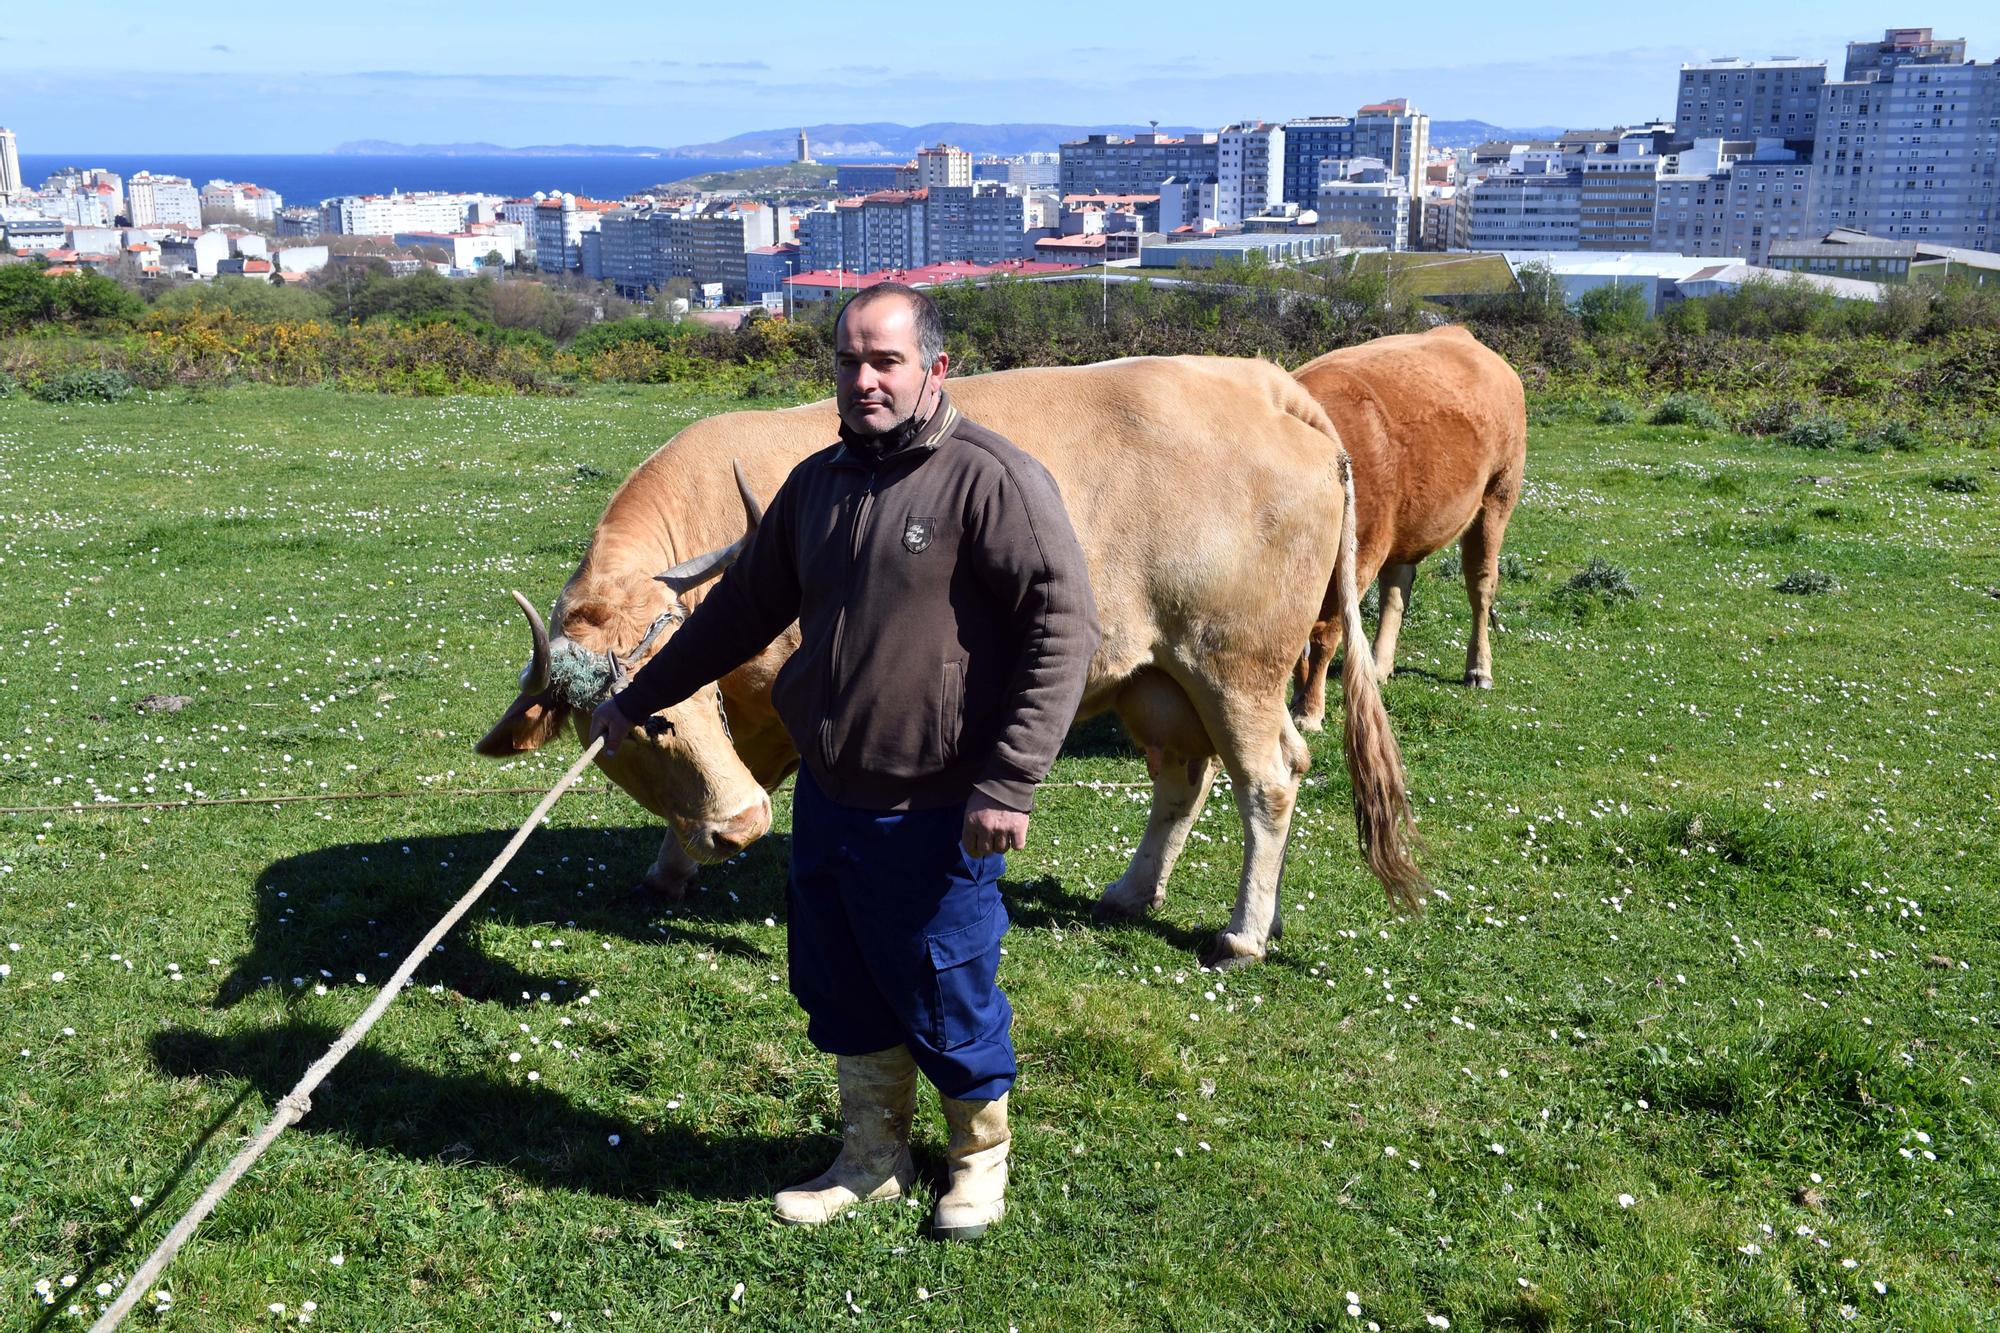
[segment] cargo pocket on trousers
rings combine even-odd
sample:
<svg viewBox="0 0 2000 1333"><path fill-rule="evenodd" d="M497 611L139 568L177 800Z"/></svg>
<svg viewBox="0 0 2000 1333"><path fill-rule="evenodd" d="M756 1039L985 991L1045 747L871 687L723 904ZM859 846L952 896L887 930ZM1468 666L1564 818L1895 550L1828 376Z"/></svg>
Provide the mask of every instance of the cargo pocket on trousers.
<svg viewBox="0 0 2000 1333"><path fill-rule="evenodd" d="M940 1052L957 1048L987 1036L1002 1020L1005 1012L996 981L1001 939L1009 925L1004 907L996 900L988 913L969 925L924 938L933 973L932 1009L927 1022L929 1041Z"/></svg>

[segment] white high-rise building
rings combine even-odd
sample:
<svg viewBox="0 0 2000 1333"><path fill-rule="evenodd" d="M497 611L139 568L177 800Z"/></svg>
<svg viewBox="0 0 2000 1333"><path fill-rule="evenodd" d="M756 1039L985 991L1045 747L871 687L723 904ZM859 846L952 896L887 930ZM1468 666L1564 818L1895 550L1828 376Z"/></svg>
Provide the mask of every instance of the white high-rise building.
<svg viewBox="0 0 2000 1333"><path fill-rule="evenodd" d="M1261 216L1280 205L1284 198L1284 155L1285 131L1283 125L1256 122L1229 125L1218 136L1217 181L1221 226L1239 226L1245 218Z"/></svg>
<svg viewBox="0 0 2000 1333"><path fill-rule="evenodd" d="M921 189L960 187L970 187L973 182L972 160L970 152L940 142L935 148L922 149L916 154L917 186Z"/></svg>
<svg viewBox="0 0 2000 1333"><path fill-rule="evenodd" d="M14 196L25 189L21 174L16 136L11 129L0 127L0 203L11 202Z"/></svg>
<svg viewBox="0 0 2000 1333"><path fill-rule="evenodd" d="M200 195L187 178L172 176L157 176L141 170L127 180L127 205L132 226L141 227L177 225L198 228L202 225Z"/></svg>

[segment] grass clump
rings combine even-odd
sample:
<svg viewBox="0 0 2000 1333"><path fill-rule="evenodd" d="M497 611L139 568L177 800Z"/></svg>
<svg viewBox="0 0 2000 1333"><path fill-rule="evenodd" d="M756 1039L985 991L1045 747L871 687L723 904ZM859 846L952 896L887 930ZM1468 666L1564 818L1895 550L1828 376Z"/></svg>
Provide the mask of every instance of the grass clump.
<svg viewBox="0 0 2000 1333"><path fill-rule="evenodd" d="M1631 403L1621 398L1614 398L1606 402L1599 408L1595 420L1600 425L1615 425L1630 424L1638 419L1639 413Z"/></svg>
<svg viewBox="0 0 2000 1333"><path fill-rule="evenodd" d="M1650 424L1665 426L1686 426L1701 430L1720 432L1726 428L1726 423L1713 405L1699 395L1687 393L1677 393L1668 396L1656 406L1649 419Z"/></svg>
<svg viewBox="0 0 2000 1333"><path fill-rule="evenodd" d="M1800 418L1785 430L1780 437L1786 445L1797 448L1828 450L1840 447L1849 437L1849 429L1845 422L1836 417L1821 412Z"/></svg>
<svg viewBox="0 0 2000 1333"><path fill-rule="evenodd" d="M1930 488L1939 492L1955 494L1970 494L1977 493L1982 489L1979 480L1970 473L1960 472L1932 478L1929 483Z"/></svg>
<svg viewBox="0 0 2000 1333"><path fill-rule="evenodd" d="M1834 591L1838 585L1831 576L1823 572L1811 570L1800 570L1789 574L1773 586L1775 591L1790 595L1816 595Z"/></svg>
<svg viewBox="0 0 2000 1333"><path fill-rule="evenodd" d="M1593 556L1582 569L1557 589L1557 600L1573 605L1608 604L1636 599L1638 591L1625 570L1599 556Z"/></svg>

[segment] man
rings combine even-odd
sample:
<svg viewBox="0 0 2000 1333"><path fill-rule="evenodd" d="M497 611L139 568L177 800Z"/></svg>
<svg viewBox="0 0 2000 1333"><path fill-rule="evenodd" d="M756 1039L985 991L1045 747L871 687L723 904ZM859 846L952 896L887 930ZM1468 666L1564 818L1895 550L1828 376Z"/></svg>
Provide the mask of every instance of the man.
<svg viewBox="0 0 2000 1333"><path fill-rule="evenodd" d="M1017 447L960 415L943 389L948 367L939 312L926 296L902 284L878 284L851 299L835 326L839 442L803 461L785 481L743 553L650 663L592 716L609 754L637 726L753 657L797 619L802 641L777 678L772 699L801 757L795 792L788 921L791 989L809 1016L808 1038L837 1059L845 1135L839 1157L825 1173L775 1196L780 1220L818 1225L858 1203L899 1197L915 1180L908 1139L919 1069L937 1086L949 1128L950 1182L932 1221L939 1237L973 1239L1003 1216L1008 1148L1007 1099L1016 1073L1008 1002L996 985L999 943L1008 921L997 890L1006 851L1024 847L1034 796L1075 714L1099 633L1084 558L1050 475Z"/></svg>

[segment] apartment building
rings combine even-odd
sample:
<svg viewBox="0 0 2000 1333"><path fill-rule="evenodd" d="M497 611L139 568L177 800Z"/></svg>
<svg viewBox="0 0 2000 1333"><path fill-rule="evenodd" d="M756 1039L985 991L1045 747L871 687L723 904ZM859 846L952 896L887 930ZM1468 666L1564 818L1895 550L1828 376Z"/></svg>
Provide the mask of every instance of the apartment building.
<svg viewBox="0 0 2000 1333"><path fill-rule="evenodd" d="M1231 124L1218 134L1218 161L1216 177L1219 187L1217 221L1224 226L1239 226L1245 218L1262 215L1283 202L1285 129L1281 125L1258 122L1247 124Z"/></svg>
<svg viewBox="0 0 2000 1333"><path fill-rule="evenodd" d="M1219 146L1217 134L1201 134L1177 137L1147 131L1128 138L1107 134L1090 135L1086 139L1061 145L1058 179L1061 195L1117 193L1153 193L1169 176L1187 179L1218 178Z"/></svg>
<svg viewBox="0 0 2000 1333"><path fill-rule="evenodd" d="M1026 196L1000 183L935 187L928 190L925 211L925 254L928 265L958 260L990 265L1027 256L1028 206Z"/></svg>
<svg viewBox="0 0 2000 1333"><path fill-rule="evenodd" d="M1878 76L1899 65L1908 64L1961 64L1967 60L1967 44L1965 39L1934 39L1930 27L1886 29L1881 42L1852 42L1847 45L1844 81L1855 82Z"/></svg>
<svg viewBox="0 0 2000 1333"><path fill-rule="evenodd" d="M1681 65L1676 101L1675 127L1682 142L1701 138L1811 140L1815 137L1821 87L1826 83L1826 63L1785 56L1752 62L1732 56Z"/></svg>
<svg viewBox="0 0 2000 1333"><path fill-rule="evenodd" d="M457 232L465 226L469 207L482 200L482 196L442 192L405 193L394 191L386 195L355 195L326 199L320 206L320 225L322 234L391 236L403 231L428 231Z"/></svg>
<svg viewBox="0 0 2000 1333"><path fill-rule="evenodd" d="M973 182L973 163L969 152L940 142L935 147L920 150L915 157L917 188L925 190L948 187L970 187Z"/></svg>
<svg viewBox="0 0 2000 1333"><path fill-rule="evenodd" d="M22 176L19 158L17 136L11 129L0 127L0 204L9 203L26 189Z"/></svg>
<svg viewBox="0 0 2000 1333"><path fill-rule="evenodd" d="M1321 163L1322 180L1317 195L1319 230L1340 236L1343 245L1382 246L1395 252L1410 248L1412 198L1401 180L1392 176L1386 164L1377 157L1342 162L1332 161Z"/></svg>
<svg viewBox="0 0 2000 1333"><path fill-rule="evenodd" d="M1942 54L1958 50L1958 43L1930 43L1937 58L1885 63L1869 78L1829 84L1823 89L1810 208L1813 233L1848 227L1885 238L1921 240L1979 250L2000 250L2000 62L1944 61Z"/></svg>
<svg viewBox="0 0 2000 1333"><path fill-rule="evenodd" d="M282 196L277 192L252 184L213 179L202 188L200 199L203 208L227 211L263 221L272 221L283 206Z"/></svg>
<svg viewBox="0 0 2000 1333"><path fill-rule="evenodd" d="M1355 115L1299 118L1284 122L1282 200L1306 209L1316 206L1320 162L1370 157L1382 159L1393 176L1403 180L1413 198L1420 190L1429 143L1429 117L1409 106L1405 98L1360 107Z"/></svg>
<svg viewBox="0 0 2000 1333"><path fill-rule="evenodd" d="M1519 170L1496 171L1474 185L1470 206L1470 248L1477 250L1574 250L1579 248L1582 171L1568 169L1544 159L1524 161Z"/></svg>
<svg viewBox="0 0 2000 1333"><path fill-rule="evenodd" d="M134 174L127 183L127 205L132 226L185 226L199 229L202 225L200 196L188 179L182 177L155 175L146 170Z"/></svg>
<svg viewBox="0 0 2000 1333"><path fill-rule="evenodd" d="M1585 250L1627 251L1648 249L1654 236L1656 203L1663 159L1652 151L1650 141L1641 136L1622 140L1617 151L1582 155L1578 203L1578 248Z"/></svg>

